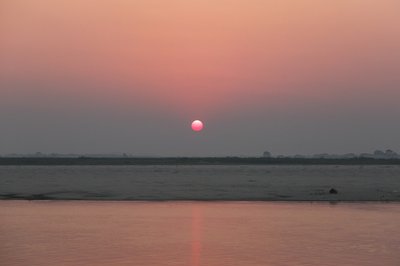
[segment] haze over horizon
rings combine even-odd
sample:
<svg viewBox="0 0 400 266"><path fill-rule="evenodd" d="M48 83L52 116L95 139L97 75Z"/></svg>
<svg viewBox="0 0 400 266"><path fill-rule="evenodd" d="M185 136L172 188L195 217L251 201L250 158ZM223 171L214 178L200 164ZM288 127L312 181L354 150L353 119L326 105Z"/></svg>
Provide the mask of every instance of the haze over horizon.
<svg viewBox="0 0 400 266"><path fill-rule="evenodd" d="M377 149L400 151L400 103L400 25L398 17L400 2L393 0L359 0L337 1L298 0L269 1L219 0L212 1L178 0L95 1L5 0L0 3L0 154L41 152L46 153L124 153L169 156L261 155L266 149L274 154L354 153L371 152ZM206 126L202 132L193 132L189 126L194 119L201 119Z"/></svg>

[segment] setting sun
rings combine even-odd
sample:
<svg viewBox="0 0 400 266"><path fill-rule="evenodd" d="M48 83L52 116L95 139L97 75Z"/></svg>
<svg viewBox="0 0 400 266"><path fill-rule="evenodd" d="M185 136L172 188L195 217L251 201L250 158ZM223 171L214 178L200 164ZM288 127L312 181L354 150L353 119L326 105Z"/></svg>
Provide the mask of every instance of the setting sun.
<svg viewBox="0 0 400 266"><path fill-rule="evenodd" d="M195 131L200 131L202 130L204 126L202 121L198 120L194 120L191 125L192 130Z"/></svg>

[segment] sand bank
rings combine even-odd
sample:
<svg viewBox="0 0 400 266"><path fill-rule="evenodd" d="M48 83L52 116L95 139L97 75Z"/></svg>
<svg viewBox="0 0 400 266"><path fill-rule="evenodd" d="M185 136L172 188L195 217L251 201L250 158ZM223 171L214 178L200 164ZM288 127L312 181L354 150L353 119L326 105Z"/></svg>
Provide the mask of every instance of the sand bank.
<svg viewBox="0 0 400 266"><path fill-rule="evenodd" d="M394 165L375 165L371 166L343 165L205 165L153 165L145 166L0 166L0 199L17 199L40 200L54 199L83 200L217 200L280 201L400 201L400 166Z"/></svg>

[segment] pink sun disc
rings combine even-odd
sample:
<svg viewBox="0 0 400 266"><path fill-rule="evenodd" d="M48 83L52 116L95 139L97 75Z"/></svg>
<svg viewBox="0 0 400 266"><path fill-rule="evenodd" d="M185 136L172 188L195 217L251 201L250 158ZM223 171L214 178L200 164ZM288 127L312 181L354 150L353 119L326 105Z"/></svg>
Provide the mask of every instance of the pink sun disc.
<svg viewBox="0 0 400 266"><path fill-rule="evenodd" d="M203 129L203 125L202 121L198 120L196 120L192 122L191 127L193 131L201 131Z"/></svg>

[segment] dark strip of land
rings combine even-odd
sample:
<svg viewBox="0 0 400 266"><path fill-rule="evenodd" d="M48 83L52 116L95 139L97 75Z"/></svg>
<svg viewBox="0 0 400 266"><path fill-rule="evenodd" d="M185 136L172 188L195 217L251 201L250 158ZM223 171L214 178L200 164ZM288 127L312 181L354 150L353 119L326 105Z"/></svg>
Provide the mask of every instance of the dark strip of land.
<svg viewBox="0 0 400 266"><path fill-rule="evenodd" d="M160 157L154 158L150 157L136 158L125 157L117 158L96 158L90 157L68 158L34 158L30 157L20 158L0 157L0 165L400 165L400 159L385 159L363 158L339 159L311 158L284 158L240 157Z"/></svg>

